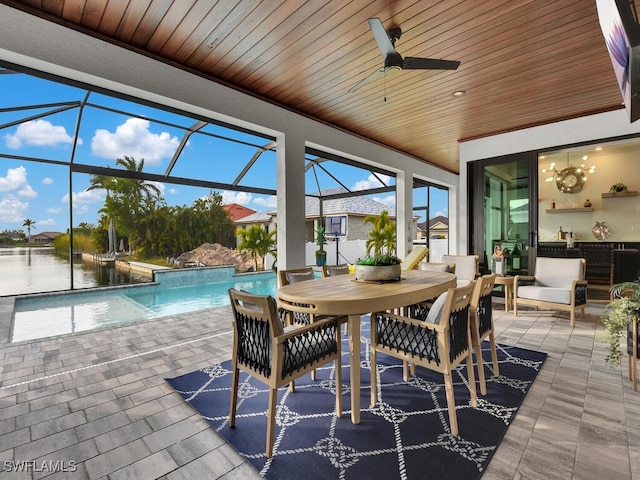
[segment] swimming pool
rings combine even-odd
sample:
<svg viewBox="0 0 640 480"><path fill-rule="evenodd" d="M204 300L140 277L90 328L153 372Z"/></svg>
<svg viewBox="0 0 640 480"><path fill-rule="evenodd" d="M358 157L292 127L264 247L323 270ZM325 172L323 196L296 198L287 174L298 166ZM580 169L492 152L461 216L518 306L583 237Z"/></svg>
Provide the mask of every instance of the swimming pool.
<svg viewBox="0 0 640 480"><path fill-rule="evenodd" d="M275 295L277 288L276 276L271 272L264 272L235 275L233 266L208 268L162 271L155 272L154 283L86 291L41 295L17 298L15 302L13 323L10 341L15 342L71 333L206 309L229 304L228 288L242 289L257 294Z"/></svg>

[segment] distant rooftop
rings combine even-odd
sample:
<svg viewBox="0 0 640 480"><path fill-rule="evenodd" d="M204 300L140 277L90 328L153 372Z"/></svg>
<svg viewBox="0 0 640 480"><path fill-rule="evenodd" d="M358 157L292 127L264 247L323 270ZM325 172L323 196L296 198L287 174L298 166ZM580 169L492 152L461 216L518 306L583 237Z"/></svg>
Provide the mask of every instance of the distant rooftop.
<svg viewBox="0 0 640 480"><path fill-rule="evenodd" d="M382 211L387 210L391 217L395 217L395 208L366 197L356 196L348 197L323 200L323 216L342 215L358 215L362 216L373 215L380 215ZM273 210L265 212L257 212L242 218L234 223L268 223L272 217L276 216L277 210ZM305 200L305 218L319 217L319 198L307 196ZM322 191L322 194L328 196L348 192L344 189L331 189Z"/></svg>
<svg viewBox="0 0 640 480"><path fill-rule="evenodd" d="M234 222L240 219L256 213L256 211L242 205L235 203L231 203L229 204L221 206L229 212L230 219Z"/></svg>

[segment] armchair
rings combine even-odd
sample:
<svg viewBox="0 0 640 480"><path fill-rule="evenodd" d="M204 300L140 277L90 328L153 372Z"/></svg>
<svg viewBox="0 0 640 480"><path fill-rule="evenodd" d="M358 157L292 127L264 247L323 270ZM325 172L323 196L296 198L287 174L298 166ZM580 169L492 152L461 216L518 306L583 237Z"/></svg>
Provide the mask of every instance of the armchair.
<svg viewBox="0 0 640 480"><path fill-rule="evenodd" d="M441 296L444 301L436 301L425 321L386 312L376 312L371 315L371 345L370 349L371 365L371 404L375 405L377 401L377 376L376 353L380 352L443 374L445 379L445 390L447 401L450 427L452 435L458 435L458 428L454 394L452 373L456 366L465 359L467 364L468 382L472 405L477 406L475 379L471 350L471 338L469 318L469 304L475 284L471 282L467 286L459 288L451 288ZM404 368L404 379L408 381L408 371ZM443 303L441 310L435 305Z"/></svg>
<svg viewBox="0 0 640 480"><path fill-rule="evenodd" d="M587 283L585 279L585 260L581 258L557 258L537 257L534 276L514 276L514 314L517 315L519 305L533 305L536 309L540 307L570 312L570 325L575 327L575 316L576 310L581 310L584 319L587 295Z"/></svg>
<svg viewBox="0 0 640 480"><path fill-rule="evenodd" d="M308 325L283 327L278 317L276 303L273 297L266 295L255 295L230 288L229 293L233 315L234 334L232 360L232 377L229 425L234 428L236 415L239 374L241 370L266 384L270 389L267 419L266 450L267 459L272 456L274 435L277 394L278 388L311 371L332 361L335 361L336 415L341 416L342 411L341 388L341 348L340 329L336 318L327 318Z"/></svg>

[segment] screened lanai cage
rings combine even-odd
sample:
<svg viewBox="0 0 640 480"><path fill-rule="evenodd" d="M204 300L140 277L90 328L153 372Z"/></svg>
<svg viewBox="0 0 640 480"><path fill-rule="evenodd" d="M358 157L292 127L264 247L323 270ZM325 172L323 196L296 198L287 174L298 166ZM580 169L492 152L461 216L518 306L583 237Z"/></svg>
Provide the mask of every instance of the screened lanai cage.
<svg viewBox="0 0 640 480"><path fill-rule="evenodd" d="M237 247L236 228L258 224L269 230L277 227L276 190L276 154L278 146L275 138L194 114L169 108L32 71L24 71L12 64L0 69L0 88L12 94L0 97L0 244L3 263L12 269L12 276L0 281L0 296L149 281L148 277L108 270L112 265L95 259L122 258L174 268L170 260L205 243L218 243L231 250ZM306 250L315 251L318 226L324 226L330 262L352 262L362 249L347 249L348 242L362 242L366 235L363 218L386 209L395 216L395 178L392 172L374 168L318 150L308 149L305 156ZM430 225L435 217L447 230L447 190L425 182L417 182L414 191L414 240L417 244L446 238L446 232L435 237ZM230 215L232 205L243 207L244 217Z"/></svg>

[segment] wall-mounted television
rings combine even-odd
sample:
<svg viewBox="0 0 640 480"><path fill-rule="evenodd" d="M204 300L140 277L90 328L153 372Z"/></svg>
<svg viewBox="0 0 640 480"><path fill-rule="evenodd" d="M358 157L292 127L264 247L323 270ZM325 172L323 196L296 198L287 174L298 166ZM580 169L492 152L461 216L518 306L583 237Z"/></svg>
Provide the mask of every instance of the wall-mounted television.
<svg viewBox="0 0 640 480"><path fill-rule="evenodd" d="M624 104L632 123L640 117L640 26L637 20L637 14L635 9L634 0L596 0L598 15L601 28L623 99Z"/></svg>

